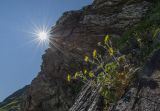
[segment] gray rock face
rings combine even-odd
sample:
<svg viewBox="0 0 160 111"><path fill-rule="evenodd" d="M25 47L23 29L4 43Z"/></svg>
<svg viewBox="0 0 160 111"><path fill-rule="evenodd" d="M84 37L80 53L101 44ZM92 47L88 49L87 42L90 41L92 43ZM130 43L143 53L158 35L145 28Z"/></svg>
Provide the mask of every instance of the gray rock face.
<svg viewBox="0 0 160 111"><path fill-rule="evenodd" d="M69 83L66 81L66 77L67 73L73 74L73 73L81 68L85 67L85 64L82 62L84 55L90 55L90 52L97 47L97 43L102 40L107 33L114 36L111 37L119 37L123 34L125 30L132 26L139 21L140 21L151 4L149 2L136 0L95 0L92 5L87 6L82 9L78 11L73 11L67 12L58 20L56 25L51 29L50 48L46 50L46 52L43 56L43 62L41 66L41 71L38 75L32 82L24 103L23 104L22 111L68 111L70 107L74 104L75 99L77 96L77 89L74 88L79 85L77 81ZM87 101L86 98L90 98L94 102L84 103L83 107L90 107L88 108L81 109L81 106L74 105L70 110L72 111L97 111L98 106L96 106L98 99L98 95L90 93L86 97L82 97ZM76 107L80 109L73 109Z"/></svg>
<svg viewBox="0 0 160 111"><path fill-rule="evenodd" d="M135 83L126 93L122 99L117 102L117 105L114 106L112 110L113 111L160 111L160 84L159 80L160 76L160 58L159 60L160 54L160 50L157 50L152 56L148 62L146 64L143 69L139 74L138 76L139 80L137 81L135 81Z"/></svg>
<svg viewBox="0 0 160 111"><path fill-rule="evenodd" d="M101 97L97 92L99 89L99 87L93 89L89 84L89 83L87 84L83 87L74 104L69 110L70 111L102 111L103 109L103 102L101 98Z"/></svg>

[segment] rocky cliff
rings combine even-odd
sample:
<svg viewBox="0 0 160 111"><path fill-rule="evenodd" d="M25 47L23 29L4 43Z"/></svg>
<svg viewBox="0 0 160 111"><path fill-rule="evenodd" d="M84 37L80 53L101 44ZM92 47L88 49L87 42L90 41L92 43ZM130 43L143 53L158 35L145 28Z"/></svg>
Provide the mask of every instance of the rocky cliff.
<svg viewBox="0 0 160 111"><path fill-rule="evenodd" d="M25 97L25 101L22 107L22 111L68 111L70 108L70 111L100 111L102 110L100 98L98 94L92 92L89 87L85 86L83 91L79 94L80 96L76 98L79 92L80 88L80 82L76 81L69 83L66 80L66 76L68 72L72 74L76 71L82 69L86 64L82 62L84 55L90 56L90 52L97 47L97 43L103 39L106 34L108 34L115 40L119 38L131 27L135 25L144 17L151 4L149 1L141 0L94 0L93 4L83 7L82 10L65 12L61 18L57 22L55 26L51 28L50 48L48 48L43 56L43 62L41 66L41 70L36 78L32 82L29 91ZM115 111L117 111L118 106L115 106ZM128 111L132 109L126 109L122 111Z"/></svg>

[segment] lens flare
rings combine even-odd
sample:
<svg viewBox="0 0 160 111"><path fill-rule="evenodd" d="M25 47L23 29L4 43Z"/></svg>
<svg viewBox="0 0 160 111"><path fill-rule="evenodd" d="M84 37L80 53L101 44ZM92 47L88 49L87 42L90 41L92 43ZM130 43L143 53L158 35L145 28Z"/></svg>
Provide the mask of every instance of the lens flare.
<svg viewBox="0 0 160 111"><path fill-rule="evenodd" d="M37 43L37 47L41 46L45 47L43 46L48 47L50 36L50 27L47 25L43 25L39 26L34 24L33 27L32 32L29 33L31 33L33 38L31 42L33 41L33 42Z"/></svg>
<svg viewBox="0 0 160 111"><path fill-rule="evenodd" d="M33 27L32 31L28 32L32 35L33 38L30 42L30 43L33 42L37 44L36 50L39 46L42 46L46 48L49 47L54 51L56 50L54 49L58 50L66 56L65 52L61 46L57 41L57 38L55 37L51 37L51 32L50 32L52 28L50 28L55 26L50 26L46 24L39 26L41 25L35 25L33 22L33 25L32 23Z"/></svg>
<svg viewBox="0 0 160 111"><path fill-rule="evenodd" d="M41 33L40 31L37 35L41 42L42 41L46 41L48 38L48 33L43 31Z"/></svg>

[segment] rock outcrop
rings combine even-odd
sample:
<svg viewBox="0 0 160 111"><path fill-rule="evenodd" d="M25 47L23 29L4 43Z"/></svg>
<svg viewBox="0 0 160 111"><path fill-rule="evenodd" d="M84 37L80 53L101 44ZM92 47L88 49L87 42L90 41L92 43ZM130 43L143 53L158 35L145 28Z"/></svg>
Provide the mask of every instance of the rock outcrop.
<svg viewBox="0 0 160 111"><path fill-rule="evenodd" d="M129 28L134 25L141 20L144 16L146 12L151 5L152 4L144 0L95 0L92 4L81 9L82 10L65 12L63 16L58 20L56 25L51 29L50 48L48 48L43 56L43 62L41 66L41 71L38 75L32 82L29 90L25 98L25 102L23 104L22 111L68 111L71 106L73 105L78 93L78 89L74 87L76 86L80 87L79 82L76 81L69 83L66 81L66 77L67 73L73 73L81 68L82 68L86 65L82 61L84 55L89 55L92 50L97 47L97 43L102 40L105 35L108 34L113 38L118 38ZM102 110L98 106L94 106L94 105L99 103L99 95L88 92L87 91L87 87L83 90L87 92L82 92L80 93L85 96L92 99L94 102L83 105L86 108L74 109L75 105L69 110L74 111L97 111ZM92 106L95 110L89 110ZM84 95L88 94L88 96Z"/></svg>
<svg viewBox="0 0 160 111"><path fill-rule="evenodd" d="M71 111L103 111L104 105L102 96L100 96L99 92L98 94L99 87L97 87L93 89L89 84L89 83L85 85L80 92L80 94L78 95L76 100L72 107L68 110Z"/></svg>
<svg viewBox="0 0 160 111"><path fill-rule="evenodd" d="M160 75L160 50L158 50L154 52L154 53L150 58L142 69L143 70L139 72L138 77L138 81L137 79L134 83L122 98L117 103L113 108L113 111L160 111L160 81L159 83Z"/></svg>

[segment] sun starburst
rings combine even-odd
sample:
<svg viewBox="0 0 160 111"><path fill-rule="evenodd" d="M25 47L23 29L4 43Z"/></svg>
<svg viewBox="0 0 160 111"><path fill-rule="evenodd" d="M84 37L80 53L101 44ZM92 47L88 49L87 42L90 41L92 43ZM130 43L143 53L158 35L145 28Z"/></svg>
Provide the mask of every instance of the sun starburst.
<svg viewBox="0 0 160 111"><path fill-rule="evenodd" d="M51 37L51 31L50 33L51 27L52 26L46 25L47 24L41 26L33 24L32 23L33 27L32 31L28 32L32 35L33 39L28 43L33 42L37 44L36 50L39 46L46 47L44 48L50 47L54 52L56 48L57 51L58 50L65 55L65 53L63 49L59 43L57 42L57 38L55 37Z"/></svg>
<svg viewBox="0 0 160 111"><path fill-rule="evenodd" d="M44 40L48 39L48 35L47 32L41 31L43 32L39 32L37 35L41 42L42 41L46 41Z"/></svg>
<svg viewBox="0 0 160 111"><path fill-rule="evenodd" d="M31 32L33 39L33 41L37 43L39 47L40 46L48 46L49 41L50 37L50 28L46 25L39 26L35 25L34 26L33 32Z"/></svg>

